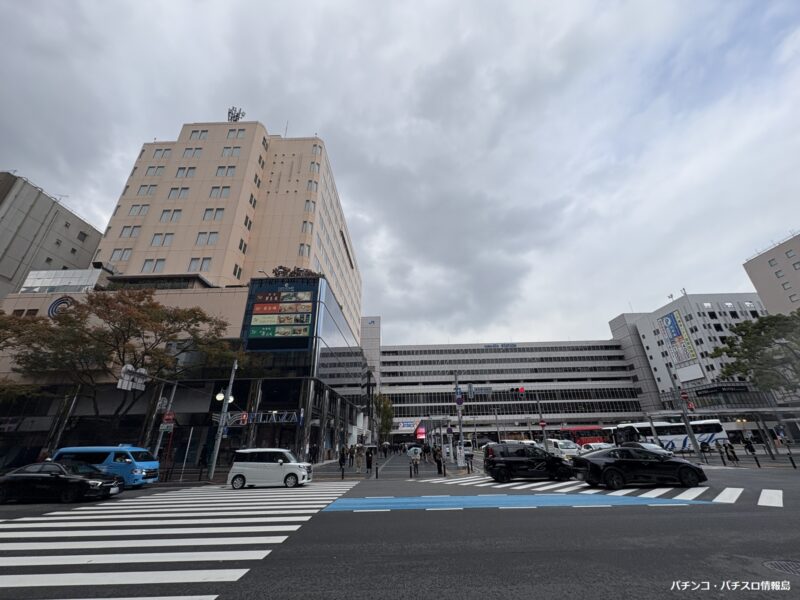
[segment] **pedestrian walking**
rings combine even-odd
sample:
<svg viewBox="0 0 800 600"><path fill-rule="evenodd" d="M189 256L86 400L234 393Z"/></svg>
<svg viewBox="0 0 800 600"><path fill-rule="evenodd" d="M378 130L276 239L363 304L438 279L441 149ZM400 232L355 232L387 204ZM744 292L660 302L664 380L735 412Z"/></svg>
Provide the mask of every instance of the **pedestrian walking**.
<svg viewBox="0 0 800 600"><path fill-rule="evenodd" d="M373 452L371 448L366 450L366 471L369 472L372 470L373 454Z"/></svg>
<svg viewBox="0 0 800 600"><path fill-rule="evenodd" d="M348 452L348 465L349 467L353 467L355 458L356 450L355 446L351 445Z"/></svg>
<svg viewBox="0 0 800 600"><path fill-rule="evenodd" d="M317 462L318 451L318 447L316 444L312 444L312 445L309 452L310 460L312 464Z"/></svg>
<svg viewBox="0 0 800 600"><path fill-rule="evenodd" d="M754 455L755 453L755 449L753 445L752 440L748 438L745 442L744 445L746 452L750 453Z"/></svg>
<svg viewBox="0 0 800 600"><path fill-rule="evenodd" d="M347 455L346 446L343 446L340 448L338 460L340 469L344 469L345 465L347 461Z"/></svg>
<svg viewBox="0 0 800 600"><path fill-rule="evenodd" d="M363 447L355 448L355 457L356 469L358 473L360 473L363 465Z"/></svg>
<svg viewBox="0 0 800 600"><path fill-rule="evenodd" d="M443 474L442 463L442 457L441 450L438 446L433 449L433 458L435 463L437 467L437 474L441 475Z"/></svg>
<svg viewBox="0 0 800 600"><path fill-rule="evenodd" d="M739 460L737 455L736 455L734 447L729 443L725 443L725 452L728 459L734 466L738 466Z"/></svg>

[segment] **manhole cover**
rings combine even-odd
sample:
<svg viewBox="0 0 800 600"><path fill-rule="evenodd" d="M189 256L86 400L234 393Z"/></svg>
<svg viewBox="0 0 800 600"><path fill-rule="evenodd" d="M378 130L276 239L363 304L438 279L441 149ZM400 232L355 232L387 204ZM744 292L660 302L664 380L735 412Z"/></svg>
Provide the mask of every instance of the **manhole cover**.
<svg viewBox="0 0 800 600"><path fill-rule="evenodd" d="M800 561L786 560L781 560L777 561L770 561L763 563L764 566L770 569L780 572L793 575L800 576Z"/></svg>

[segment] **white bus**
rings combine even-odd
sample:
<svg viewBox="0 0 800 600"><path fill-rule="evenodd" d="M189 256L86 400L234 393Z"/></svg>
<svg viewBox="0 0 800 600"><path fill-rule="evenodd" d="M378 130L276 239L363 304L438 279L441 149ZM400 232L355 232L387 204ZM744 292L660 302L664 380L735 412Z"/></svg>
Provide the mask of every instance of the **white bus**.
<svg viewBox="0 0 800 600"><path fill-rule="evenodd" d="M668 450L678 452L692 449L691 441L687 433L685 425L681 422L675 423L654 421L653 426L663 447ZM722 445L730 440L719 419L706 419L689 422L699 445L706 444L712 449L718 440ZM650 422L622 423L614 427L605 427L613 441L616 430L620 432L625 441L638 441L656 443L652 430Z"/></svg>

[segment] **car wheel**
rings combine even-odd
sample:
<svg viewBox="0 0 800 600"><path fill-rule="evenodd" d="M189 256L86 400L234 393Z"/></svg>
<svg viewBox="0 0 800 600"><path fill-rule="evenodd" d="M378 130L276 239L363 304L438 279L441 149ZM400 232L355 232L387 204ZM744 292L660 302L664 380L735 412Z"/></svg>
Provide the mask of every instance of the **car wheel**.
<svg viewBox="0 0 800 600"><path fill-rule="evenodd" d="M241 475L235 475L231 481L231 485L233 489L241 489L245 487L245 477Z"/></svg>
<svg viewBox="0 0 800 600"><path fill-rule="evenodd" d="M556 480L562 481L569 480L572 476L571 470L567 467L561 465L556 472Z"/></svg>
<svg viewBox="0 0 800 600"><path fill-rule="evenodd" d="M289 474L284 478L284 483L287 488L295 488L298 484L298 479L297 475L293 474Z"/></svg>
<svg viewBox="0 0 800 600"><path fill-rule="evenodd" d="M604 476L604 482L607 488L617 490L621 488L625 485L625 481L624 477L621 472L614 469L607 471Z"/></svg>
<svg viewBox="0 0 800 600"><path fill-rule="evenodd" d="M78 499L79 495L79 490L73 486L69 486L61 491L59 495L59 500L63 503L70 503L74 502Z"/></svg>
<svg viewBox="0 0 800 600"><path fill-rule="evenodd" d="M685 467L679 470L678 475L680 482L683 487L696 487L699 483L699 477L697 473L693 470Z"/></svg>

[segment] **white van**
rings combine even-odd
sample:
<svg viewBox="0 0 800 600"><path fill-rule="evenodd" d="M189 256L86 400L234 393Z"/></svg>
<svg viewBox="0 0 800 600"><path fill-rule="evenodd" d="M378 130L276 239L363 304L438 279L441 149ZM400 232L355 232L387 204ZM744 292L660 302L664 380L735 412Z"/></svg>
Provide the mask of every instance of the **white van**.
<svg viewBox="0 0 800 600"><path fill-rule="evenodd" d="M580 452L580 447L571 440L557 439L547 439L547 450L554 455L565 459L577 456Z"/></svg>
<svg viewBox="0 0 800 600"><path fill-rule="evenodd" d="M235 451L233 464L228 475L227 481L235 490L260 485L268 486L273 485L283 485L290 488L310 482L312 478L312 471L311 464L298 462L290 450L278 448L254 448Z"/></svg>

